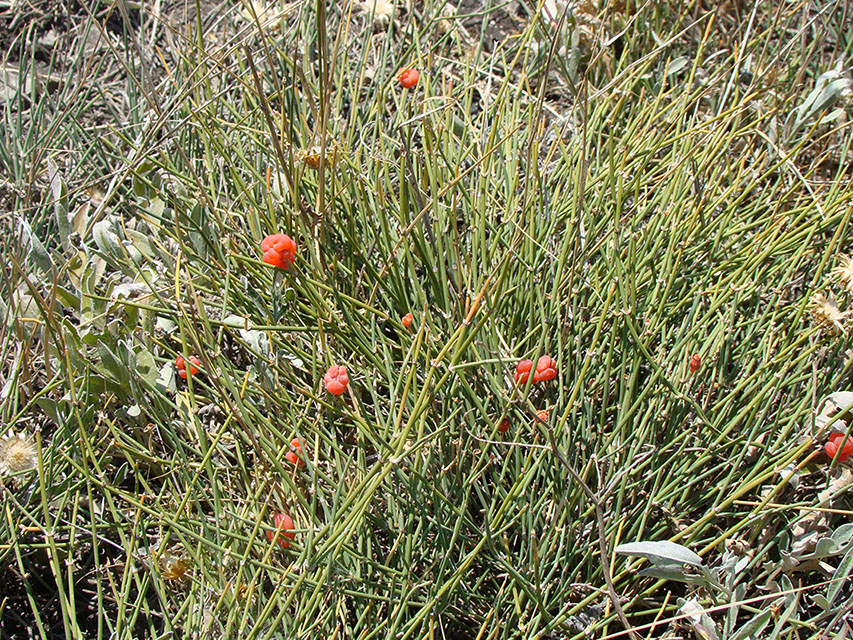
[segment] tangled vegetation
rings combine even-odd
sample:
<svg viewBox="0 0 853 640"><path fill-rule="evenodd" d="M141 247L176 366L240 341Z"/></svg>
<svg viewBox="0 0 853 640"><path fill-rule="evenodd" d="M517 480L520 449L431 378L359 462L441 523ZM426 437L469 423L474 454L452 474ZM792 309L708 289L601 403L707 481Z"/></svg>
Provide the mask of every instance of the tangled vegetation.
<svg viewBox="0 0 853 640"><path fill-rule="evenodd" d="M851 13L847 3L676 2L435 0L155 2L0 2L3 51L0 94L0 217L4 234L0 348L1 638L538 638L825 638L853 636L853 565L850 313L853 309L851 145Z"/></svg>

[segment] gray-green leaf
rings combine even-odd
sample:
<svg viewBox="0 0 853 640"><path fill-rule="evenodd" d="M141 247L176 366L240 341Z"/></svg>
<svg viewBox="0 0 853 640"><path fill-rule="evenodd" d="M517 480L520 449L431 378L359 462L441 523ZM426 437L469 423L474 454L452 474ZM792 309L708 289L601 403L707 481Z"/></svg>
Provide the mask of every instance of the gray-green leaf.
<svg viewBox="0 0 853 640"><path fill-rule="evenodd" d="M768 609L759 613L750 620L734 634L728 640L745 640L748 638L757 638L761 632L768 624L772 614L772 610Z"/></svg>
<svg viewBox="0 0 853 640"><path fill-rule="evenodd" d="M686 547L670 541L643 541L620 545L615 549L615 553L643 557L655 564L675 563L698 567L702 566L702 558Z"/></svg>

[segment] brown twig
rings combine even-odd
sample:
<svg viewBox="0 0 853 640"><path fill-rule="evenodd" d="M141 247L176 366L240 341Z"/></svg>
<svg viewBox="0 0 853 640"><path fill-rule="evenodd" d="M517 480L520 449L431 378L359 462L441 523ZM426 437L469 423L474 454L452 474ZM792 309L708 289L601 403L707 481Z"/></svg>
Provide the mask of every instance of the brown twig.
<svg viewBox="0 0 853 640"><path fill-rule="evenodd" d="M557 446L555 435L552 427L548 421L542 419L536 412L534 407L528 399L527 404L536 421L544 426L551 450L570 475L578 484L594 507L598 534L601 563L608 594L614 609L626 631L633 640L639 640L639 636L634 631L628 620L620 602L619 596L613 583L610 570L609 555L601 498L595 493L568 461Z"/></svg>

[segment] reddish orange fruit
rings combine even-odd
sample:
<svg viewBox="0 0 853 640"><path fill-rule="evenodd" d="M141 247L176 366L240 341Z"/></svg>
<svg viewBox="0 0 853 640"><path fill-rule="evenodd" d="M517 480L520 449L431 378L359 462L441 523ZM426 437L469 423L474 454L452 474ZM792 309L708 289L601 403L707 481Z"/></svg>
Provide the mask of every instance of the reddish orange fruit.
<svg viewBox="0 0 853 640"><path fill-rule="evenodd" d="M550 356L544 355L539 358L536 367L536 371L534 374L534 383L553 380L557 377L556 362Z"/></svg>
<svg viewBox="0 0 853 640"><path fill-rule="evenodd" d="M264 262L278 268L287 269L294 261L296 249L296 244L290 237L284 234L274 234L266 237L261 244L261 248Z"/></svg>
<svg viewBox="0 0 853 640"><path fill-rule="evenodd" d="M541 420L545 422L548 422L549 417L549 413L548 411L543 409L544 410L538 410L536 413L537 417Z"/></svg>
<svg viewBox="0 0 853 640"><path fill-rule="evenodd" d="M266 534L271 543L277 541L283 548L287 548L291 545L287 539L291 540L295 538L294 523L292 519L289 515L282 513L276 513L273 518L276 531L267 531Z"/></svg>
<svg viewBox="0 0 853 640"><path fill-rule="evenodd" d="M506 434L508 431L510 426L510 422L508 418L504 417L498 427L498 431L502 434Z"/></svg>
<svg viewBox="0 0 853 640"><path fill-rule="evenodd" d="M516 367L516 372L514 378L517 384L526 384L530 372L533 367L533 361L526 359L519 362Z"/></svg>
<svg viewBox="0 0 853 640"><path fill-rule="evenodd" d="M533 383L554 380L557 376L556 362L549 356L543 354L538 360L534 371L533 361L525 359L519 362L516 367L516 372L514 378L517 384L521 385L526 384L531 371L533 371Z"/></svg>
<svg viewBox="0 0 853 640"><path fill-rule="evenodd" d="M305 462L302 457L303 453L302 444L298 438L295 438L290 442L292 449L285 453L285 457L290 463L298 467L302 467L305 466Z"/></svg>
<svg viewBox="0 0 853 640"><path fill-rule="evenodd" d="M403 325L408 329L410 328L413 323L414 319L413 314L411 313L407 313L401 320Z"/></svg>
<svg viewBox="0 0 853 640"><path fill-rule="evenodd" d="M838 457L838 462L846 462L853 454L853 439L845 437L845 435L840 433L832 433L824 446L824 451L830 458L834 458L837 452L842 450Z"/></svg>
<svg viewBox="0 0 853 640"><path fill-rule="evenodd" d="M410 89L417 85L420 75L416 69L411 68L403 69L398 76L398 80L403 88Z"/></svg>
<svg viewBox="0 0 853 640"><path fill-rule="evenodd" d="M701 357L698 353L694 353L690 358L689 363L689 368L692 373L697 372L701 367Z"/></svg>
<svg viewBox="0 0 853 640"><path fill-rule="evenodd" d="M185 359L179 355L176 359L176 365L178 376L183 379L187 379L187 368ZM195 376L200 370L196 367L201 365L199 358L195 356L190 356L188 360L190 360L189 373Z"/></svg>
<svg viewBox="0 0 853 640"><path fill-rule="evenodd" d="M345 391L349 382L348 374L345 366L341 365L332 365L324 376L324 381L326 389L329 393L338 396L342 395Z"/></svg>

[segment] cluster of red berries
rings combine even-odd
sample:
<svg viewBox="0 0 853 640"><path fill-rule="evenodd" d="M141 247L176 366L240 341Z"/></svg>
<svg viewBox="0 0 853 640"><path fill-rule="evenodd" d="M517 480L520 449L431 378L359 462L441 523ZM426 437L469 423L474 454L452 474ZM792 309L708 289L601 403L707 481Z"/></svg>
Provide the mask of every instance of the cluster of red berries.
<svg viewBox="0 0 853 640"><path fill-rule="evenodd" d="M290 444L291 449L285 454L285 458L292 464L297 467L302 467L306 464L303 458L303 451L302 444L299 438L294 438Z"/></svg>
<svg viewBox="0 0 853 640"><path fill-rule="evenodd" d="M846 462L853 454L853 438L847 438L844 434L838 433L832 433L824 446L824 451L830 458L834 458L837 453L839 462Z"/></svg>
<svg viewBox="0 0 853 640"><path fill-rule="evenodd" d="M406 89L410 89L417 85L420 75L417 69L411 68L404 68L399 74L397 78L402 87Z"/></svg>
<svg viewBox="0 0 853 640"><path fill-rule="evenodd" d="M532 361L527 359L519 362L516 367L516 372L514 378L517 384L526 384L532 370L533 374L533 383L554 380L557 376L556 362L549 355L543 355L538 360L534 371Z"/></svg>
<svg viewBox="0 0 853 640"><path fill-rule="evenodd" d="M701 357L698 353L694 353L689 360L689 369L691 373L697 372L701 367L702 362Z"/></svg>
<svg viewBox="0 0 853 640"><path fill-rule="evenodd" d="M555 360L551 357L547 355L543 355L538 360L535 367L532 360L526 359L519 362L516 366L514 377L516 384L523 385L527 383L532 373L533 375L533 383L546 382L556 379L558 374ZM508 417L503 417L498 426L498 433L505 434L509 431L510 423ZM548 411L543 409L536 412L537 417L547 423L549 416Z"/></svg>
<svg viewBox="0 0 853 640"><path fill-rule="evenodd" d="M263 253L262 259L266 263L278 268L286 269L293 264L297 247L295 242L286 234L275 234L265 237L261 244L261 249Z"/></svg>
<svg viewBox="0 0 853 640"><path fill-rule="evenodd" d="M195 375L200 371L197 367L201 365L199 358L195 356L191 356L188 358L189 368L187 368L187 362L180 354L176 359L177 375L183 379L187 379L188 371L190 375Z"/></svg>
<svg viewBox="0 0 853 640"><path fill-rule="evenodd" d="M324 382L327 391L333 395L339 396L344 393L349 383L349 379L346 367L342 365L334 365L328 369L324 377Z"/></svg>
<svg viewBox="0 0 853 640"><path fill-rule="evenodd" d="M292 519L289 515L282 513L276 513L273 517L275 531L267 531L266 534L271 543L277 542L284 548L288 548L290 544L289 540L295 539L294 524ZM305 466L302 444L299 438L295 438L290 443L291 449L285 454L285 458L292 464L298 468Z"/></svg>
<svg viewBox="0 0 853 640"><path fill-rule="evenodd" d="M282 513L276 513L273 517L275 531L267 531L266 534L271 543L277 542L284 548L288 548L290 544L289 540L295 539L294 524L292 519L289 515Z"/></svg>
<svg viewBox="0 0 853 640"><path fill-rule="evenodd" d="M510 422L508 418L504 416L498 426L498 432L501 434L506 434L509 430L510 426ZM547 423L549 416L549 412L543 409L536 412L536 416L541 420Z"/></svg>
<svg viewBox="0 0 853 640"><path fill-rule="evenodd" d="M286 269L293 264L297 247L295 242L286 234L274 234L266 236L261 244L264 262L278 268ZM334 365L325 373L324 380L327 391L334 395L342 395L348 386L349 380L345 366ZM403 320L404 325L408 327L414 319L409 313ZM288 457L296 454L289 452ZM291 443L296 449L300 448Z"/></svg>

